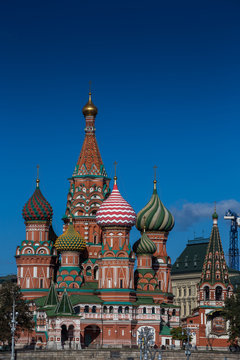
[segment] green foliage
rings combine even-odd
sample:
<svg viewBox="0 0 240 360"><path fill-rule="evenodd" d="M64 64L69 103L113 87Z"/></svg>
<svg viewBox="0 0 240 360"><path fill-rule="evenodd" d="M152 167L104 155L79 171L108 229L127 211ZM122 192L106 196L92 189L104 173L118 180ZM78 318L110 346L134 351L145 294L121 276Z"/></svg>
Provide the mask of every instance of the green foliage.
<svg viewBox="0 0 240 360"><path fill-rule="evenodd" d="M229 298L226 298L225 302L225 306L223 311L223 315L225 319L229 321L229 327L228 332L229 336L229 340L231 344L237 343L238 340L240 336L240 290L237 290L237 292Z"/></svg>
<svg viewBox="0 0 240 360"><path fill-rule="evenodd" d="M171 333L173 339L175 340L179 340L183 342L187 342L188 338L186 330L187 329L183 329L182 327L178 327L176 328L172 328L170 333ZM189 338L190 343L192 339L190 335Z"/></svg>
<svg viewBox="0 0 240 360"><path fill-rule="evenodd" d="M32 331L33 325L33 317L31 312L26 302L22 299L22 295L19 287L14 283L9 282L5 282L0 289L0 341L4 342L11 343L11 330L10 326L13 303L13 298L15 298L15 302L16 306L15 309L18 314L16 320L17 320L16 337L20 336L21 331L26 330Z"/></svg>

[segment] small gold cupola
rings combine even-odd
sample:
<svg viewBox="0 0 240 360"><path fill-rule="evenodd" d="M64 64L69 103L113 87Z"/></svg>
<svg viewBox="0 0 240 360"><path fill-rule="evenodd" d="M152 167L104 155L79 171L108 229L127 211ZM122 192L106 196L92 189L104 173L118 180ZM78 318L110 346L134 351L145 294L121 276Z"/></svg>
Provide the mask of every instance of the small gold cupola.
<svg viewBox="0 0 240 360"><path fill-rule="evenodd" d="M98 111L97 107L93 104L91 97L91 91L89 91L89 99L86 105L83 107L82 112L85 117L88 116L93 116L95 117L97 115Z"/></svg>

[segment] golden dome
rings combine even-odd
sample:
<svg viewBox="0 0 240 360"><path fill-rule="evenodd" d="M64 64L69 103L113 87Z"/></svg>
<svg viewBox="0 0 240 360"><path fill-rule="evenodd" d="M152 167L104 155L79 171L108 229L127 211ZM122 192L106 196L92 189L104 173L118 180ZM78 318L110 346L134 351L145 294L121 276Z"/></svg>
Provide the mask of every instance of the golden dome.
<svg viewBox="0 0 240 360"><path fill-rule="evenodd" d="M91 90L89 93L89 99L87 103L83 108L82 110L83 114L85 117L88 116L96 116L98 112L98 110L96 106L92 103L91 94Z"/></svg>

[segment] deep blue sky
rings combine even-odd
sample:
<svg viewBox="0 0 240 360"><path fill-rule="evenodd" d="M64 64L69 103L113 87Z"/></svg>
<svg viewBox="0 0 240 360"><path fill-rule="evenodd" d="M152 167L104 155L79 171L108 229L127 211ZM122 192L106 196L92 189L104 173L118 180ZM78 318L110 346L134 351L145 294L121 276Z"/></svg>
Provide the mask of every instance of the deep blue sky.
<svg viewBox="0 0 240 360"><path fill-rule="evenodd" d="M108 174L113 177L113 162L118 161L118 182L121 193L138 212L145 204L152 194L153 166L157 164L158 190L163 203L176 214L176 225L168 239L168 252L174 261L189 239L194 236L209 235L211 228L211 215L214 201L220 202L219 212L222 216L229 203L240 212L239 178L240 98L240 24L239 20L240 4L239 0L193 1L73 1L26 1L8 0L0 3L0 65L1 175L0 179L1 199L0 215L1 225L0 275L16 272L14 255L16 246L25 238L25 228L21 213L23 206L35 189L36 165L40 164L41 190L54 209L54 226L59 236L62 229L61 217L64 213L68 188L67 178L71 176L80 151L84 136L84 119L80 110L87 100L89 79L93 84L93 100L100 110L96 122L98 143ZM223 221L221 216L220 225L223 244L227 249L229 224ZM134 229L131 240L135 241L139 235Z"/></svg>

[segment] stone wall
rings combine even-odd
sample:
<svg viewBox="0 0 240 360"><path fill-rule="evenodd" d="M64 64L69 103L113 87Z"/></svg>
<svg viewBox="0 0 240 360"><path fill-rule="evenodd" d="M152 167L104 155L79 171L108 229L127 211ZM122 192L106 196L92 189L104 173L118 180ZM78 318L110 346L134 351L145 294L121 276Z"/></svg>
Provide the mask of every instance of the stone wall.
<svg viewBox="0 0 240 360"><path fill-rule="evenodd" d="M16 360L89 360L93 359L100 360L139 360L139 351L133 350L96 350L62 351L37 351L31 350L33 351L17 351L16 356ZM213 351L208 352L204 351L193 351L190 358L192 360L223 360L240 359L240 353L221 352ZM184 351L163 351L162 356L162 360L186 360L186 356ZM11 356L10 352L0 352L0 360L10 360ZM157 355L155 359L157 360Z"/></svg>

